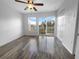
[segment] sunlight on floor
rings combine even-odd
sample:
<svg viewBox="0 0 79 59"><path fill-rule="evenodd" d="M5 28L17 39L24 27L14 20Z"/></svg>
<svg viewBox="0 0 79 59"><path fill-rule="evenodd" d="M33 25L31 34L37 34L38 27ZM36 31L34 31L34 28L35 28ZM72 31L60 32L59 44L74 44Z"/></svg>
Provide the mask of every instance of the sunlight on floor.
<svg viewBox="0 0 79 59"><path fill-rule="evenodd" d="M37 58L41 58L41 59L44 58L44 59L47 58L48 59L48 56L51 55L51 56L54 54L54 37L40 36L39 39L34 39L32 38L32 39L31 38L28 45L29 45L29 49L28 50L29 50L29 54L31 55L29 57L30 59L37 59ZM31 58L31 57L33 57ZM33 58L34 57L34 58Z"/></svg>

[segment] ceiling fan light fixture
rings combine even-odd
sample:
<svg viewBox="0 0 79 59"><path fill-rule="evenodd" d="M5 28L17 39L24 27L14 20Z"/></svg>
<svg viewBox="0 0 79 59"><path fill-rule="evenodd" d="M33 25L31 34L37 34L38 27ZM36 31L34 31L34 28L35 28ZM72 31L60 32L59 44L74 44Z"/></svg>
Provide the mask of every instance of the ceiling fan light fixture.
<svg viewBox="0 0 79 59"><path fill-rule="evenodd" d="M14 1L22 3L27 4L26 8L24 10L30 9L31 10L37 11L37 8L34 6L43 6L45 4L41 3L33 3L33 0L29 0L25 1L16 0Z"/></svg>
<svg viewBox="0 0 79 59"><path fill-rule="evenodd" d="M32 4L28 4L29 9L30 8L33 8L33 5Z"/></svg>

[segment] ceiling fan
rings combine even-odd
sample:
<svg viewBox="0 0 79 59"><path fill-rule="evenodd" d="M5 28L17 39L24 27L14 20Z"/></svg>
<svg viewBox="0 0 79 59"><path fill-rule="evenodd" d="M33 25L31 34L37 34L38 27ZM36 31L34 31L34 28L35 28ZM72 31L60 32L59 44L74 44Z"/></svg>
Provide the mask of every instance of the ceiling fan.
<svg viewBox="0 0 79 59"><path fill-rule="evenodd" d="M34 6L43 6L45 4L41 3L34 3L33 0L28 0L24 1L18 0L14 0L17 2L18 2L22 3L27 4L27 5L24 10L30 9L30 10L34 9L32 10L37 11L36 7Z"/></svg>

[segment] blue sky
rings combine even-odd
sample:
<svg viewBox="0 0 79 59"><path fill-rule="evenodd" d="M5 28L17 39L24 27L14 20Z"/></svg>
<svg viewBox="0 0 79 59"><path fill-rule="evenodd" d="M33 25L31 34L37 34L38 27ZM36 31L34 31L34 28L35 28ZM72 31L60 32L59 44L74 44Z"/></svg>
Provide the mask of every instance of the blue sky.
<svg viewBox="0 0 79 59"><path fill-rule="evenodd" d="M39 18L39 22L43 22L53 20L55 20L55 17L53 16L48 16L50 17L45 17L47 18L43 17Z"/></svg>
<svg viewBox="0 0 79 59"><path fill-rule="evenodd" d="M36 22L36 17L29 17L30 20L34 22Z"/></svg>
<svg viewBox="0 0 79 59"><path fill-rule="evenodd" d="M47 17L45 18L46 17L41 17L38 19L40 23L41 22L45 22L46 20L49 21L52 19L53 20L55 20L56 17L52 16ZM32 22L36 22L36 17L30 17L30 18Z"/></svg>

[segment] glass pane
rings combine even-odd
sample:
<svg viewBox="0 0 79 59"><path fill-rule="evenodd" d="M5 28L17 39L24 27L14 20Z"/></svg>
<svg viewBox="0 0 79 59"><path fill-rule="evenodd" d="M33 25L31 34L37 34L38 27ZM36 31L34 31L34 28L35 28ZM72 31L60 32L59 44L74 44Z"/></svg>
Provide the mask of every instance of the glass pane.
<svg viewBox="0 0 79 59"><path fill-rule="evenodd" d="M36 23L36 17L29 17L28 20L28 30L32 32L35 32L36 30L36 26L37 28Z"/></svg>
<svg viewBox="0 0 79 59"><path fill-rule="evenodd" d="M54 29L55 21L55 17L53 16L48 17L46 18L47 24L47 33L53 34L54 33Z"/></svg>
<svg viewBox="0 0 79 59"><path fill-rule="evenodd" d="M39 18L39 34L45 34L46 32L46 21L44 17L40 17L42 18Z"/></svg>

